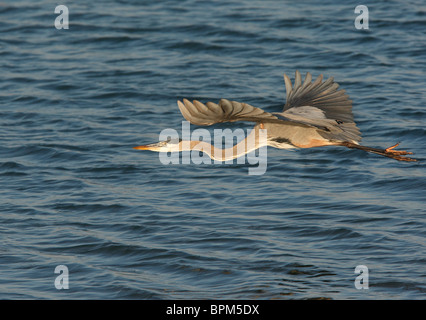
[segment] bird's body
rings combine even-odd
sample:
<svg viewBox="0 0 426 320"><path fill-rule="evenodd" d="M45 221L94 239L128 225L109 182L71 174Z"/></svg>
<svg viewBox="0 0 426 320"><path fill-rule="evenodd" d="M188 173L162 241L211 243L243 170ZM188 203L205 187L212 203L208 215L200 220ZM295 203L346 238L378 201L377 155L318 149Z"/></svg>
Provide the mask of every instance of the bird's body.
<svg viewBox="0 0 426 320"><path fill-rule="evenodd" d="M284 75L285 86L287 94L286 104L281 112L271 113L244 103L223 99L217 104L210 102L204 104L196 100L192 102L185 99L178 101L179 109L186 120L193 124L207 126L223 122L246 121L257 123L249 136L230 149L219 149L204 141L167 141L136 147L135 149L163 152L177 152L189 150L199 150L209 155L212 159L224 161L236 158L263 146L268 146L281 149L300 148L308 148L326 146L341 146L358 149L378 154L398 160L407 161L415 161L413 158L402 157L410 152L392 150L397 145L384 149L373 148L360 145L361 135L354 121L352 111L352 102L343 90L338 90L339 85L331 78L323 82L322 74L313 82L309 72L303 82L300 73L296 71L295 81L293 86L288 76ZM266 130L266 139L261 139L261 133ZM249 140L254 142L249 144Z"/></svg>

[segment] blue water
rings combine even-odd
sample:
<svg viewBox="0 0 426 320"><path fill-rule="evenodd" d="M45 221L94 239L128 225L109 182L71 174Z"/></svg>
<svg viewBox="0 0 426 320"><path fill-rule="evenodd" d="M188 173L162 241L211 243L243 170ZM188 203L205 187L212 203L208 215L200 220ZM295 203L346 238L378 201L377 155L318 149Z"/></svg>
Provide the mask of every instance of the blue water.
<svg viewBox="0 0 426 320"><path fill-rule="evenodd" d="M87 1L63 2L69 8L69 29L54 28L56 1L25 1L0 2L0 299L424 299L426 295L426 164L425 137L426 10L423 1L375 1L369 5L369 31L354 28L356 2L318 1ZM180 131L183 119L176 104L177 98L196 98L206 102L224 98L245 102L276 113L285 100L283 73L293 76L296 68L303 74L333 76L352 98L355 119L363 135L364 146L387 147L401 141L400 148L414 152L419 162L401 162L356 150L332 147L288 151L268 148L268 167L265 175L248 175L249 164L161 164L157 153L134 150L134 146L158 141L160 131L169 127ZM69 289L57 290L55 284L57 265L65 265L69 272ZM369 269L368 289L357 290L355 267L363 264ZM230 123L207 128L251 128L249 123Z"/></svg>

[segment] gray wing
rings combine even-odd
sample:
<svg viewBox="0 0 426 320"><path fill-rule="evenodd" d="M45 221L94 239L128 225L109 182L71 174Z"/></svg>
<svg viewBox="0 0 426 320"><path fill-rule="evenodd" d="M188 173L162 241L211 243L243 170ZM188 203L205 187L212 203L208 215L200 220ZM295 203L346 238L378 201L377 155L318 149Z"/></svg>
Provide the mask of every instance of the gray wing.
<svg viewBox="0 0 426 320"><path fill-rule="evenodd" d="M279 120L278 117L259 108L254 107L248 104L224 99L220 100L219 105L212 102L208 102L204 104L196 100L191 102L186 99L183 99L183 103L178 101L179 108L184 118L193 124L198 125L211 125L217 123L239 121L262 122L283 122L283 120Z"/></svg>
<svg viewBox="0 0 426 320"><path fill-rule="evenodd" d="M352 102L344 90L338 90L339 86L332 77L323 82L323 77L321 74L313 83L311 74L308 72L303 83L299 70L295 72L295 82L293 87L290 78L284 74L284 78L286 90L286 103L283 110L284 111L294 108L305 106L315 107L323 111L326 117L325 118L343 121L353 121L352 106Z"/></svg>
<svg viewBox="0 0 426 320"><path fill-rule="evenodd" d="M284 75L285 86L287 95L286 102L282 113L276 114L280 117L317 127L325 138L341 140L351 140L356 142L361 140L360 133L353 120L352 107L352 102L344 90L338 90L339 85L334 80L332 76L324 82L321 74L313 83L311 74L307 73L303 82L299 71L296 70L294 87L288 76Z"/></svg>

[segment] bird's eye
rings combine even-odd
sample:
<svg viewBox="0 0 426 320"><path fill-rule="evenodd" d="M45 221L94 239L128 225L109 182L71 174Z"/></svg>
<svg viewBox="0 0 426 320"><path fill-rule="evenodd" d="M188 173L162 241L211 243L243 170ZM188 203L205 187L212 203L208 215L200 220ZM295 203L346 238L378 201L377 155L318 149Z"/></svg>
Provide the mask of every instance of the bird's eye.
<svg viewBox="0 0 426 320"><path fill-rule="evenodd" d="M183 140L179 138L172 138L170 137L165 141L164 142L165 146L167 144L177 144Z"/></svg>

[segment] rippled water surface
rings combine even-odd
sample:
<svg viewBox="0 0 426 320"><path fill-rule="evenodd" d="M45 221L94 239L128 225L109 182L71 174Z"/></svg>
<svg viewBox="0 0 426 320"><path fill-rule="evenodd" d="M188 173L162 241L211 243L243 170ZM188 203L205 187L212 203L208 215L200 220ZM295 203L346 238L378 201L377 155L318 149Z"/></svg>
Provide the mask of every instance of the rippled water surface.
<svg viewBox="0 0 426 320"><path fill-rule="evenodd" d="M376 1L369 6L369 30L355 29L355 2L233 1L75 1L69 2L69 30L54 27L56 1L2 1L0 7L0 299L290 299L323 298L338 299L424 299L426 295L425 124L426 8L423 1ZM161 164L157 153L134 150L133 146L158 141L158 135L165 128L181 129L183 119L175 102L184 97L216 101L223 98L246 102L272 112L279 111L285 100L283 73L294 76L295 70L334 77L353 99L353 111L365 145L386 147L400 141L402 149L412 151L420 162L401 162L355 150L332 147L288 151L268 148L268 167L265 175L248 175L249 164ZM355 289L355 268L358 264L369 267L369 290ZM56 290L54 270L60 264L69 269L69 290ZM215 128L250 129L249 123L218 124Z"/></svg>

